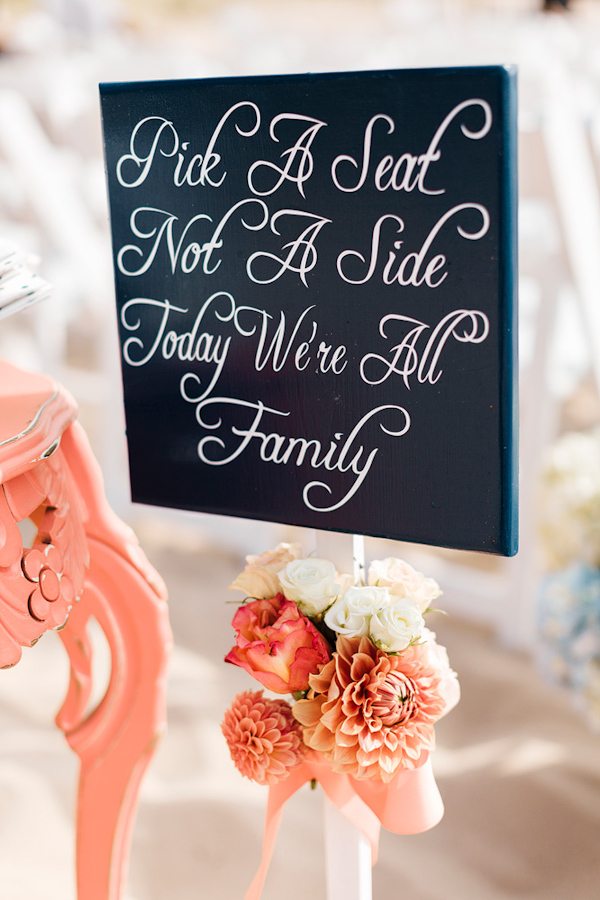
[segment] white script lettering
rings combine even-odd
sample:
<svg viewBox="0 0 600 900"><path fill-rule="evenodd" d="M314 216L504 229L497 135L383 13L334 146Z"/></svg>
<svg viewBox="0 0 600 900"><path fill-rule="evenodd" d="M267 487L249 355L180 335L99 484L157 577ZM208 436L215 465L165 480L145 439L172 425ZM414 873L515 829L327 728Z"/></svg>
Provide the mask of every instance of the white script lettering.
<svg viewBox="0 0 600 900"><path fill-rule="evenodd" d="M136 188L146 180L156 160L176 158L173 174L173 183L176 187L206 185L219 188L227 175L223 171L217 181L212 179L210 174L222 161L221 155L215 152L215 145L226 122L238 109L247 108L252 110L254 123L247 131L235 124L236 131L243 137L250 137L257 133L260 123L260 110L253 102L241 101L230 108L222 117L211 135L204 154L194 153L189 160L186 156L189 146L189 141L181 141L173 122L161 116L149 116L139 121L133 129L129 144L129 153L122 155L117 162L116 177L120 185L127 188ZM132 175L126 176L125 171L131 172L133 166Z"/></svg>
<svg viewBox="0 0 600 900"><path fill-rule="evenodd" d="M258 454L262 462L279 465L293 463L297 466L307 463L313 470L321 468L342 473L352 472L355 478L345 494L334 504L324 507L315 506L309 495L315 488L322 488L331 496L332 490L325 481L311 481L303 488L303 501L308 508L316 512L329 512L344 506L357 492L371 469L379 448L374 448L368 453L358 439L367 422L386 410L392 410L402 415L402 425L396 430L387 428L379 422L379 427L386 434L398 438L410 429L410 416L403 407L392 405L379 406L363 416L343 442L343 434L337 432L326 449L318 438L290 437L277 433L258 430L265 414L286 417L291 413L269 407L259 400L255 402L229 397L213 397L195 396L190 391L190 378L181 383L181 394L184 400L196 405L196 419L203 429L213 431L223 428L223 418L219 414L215 420L207 421L206 412L219 405L240 410L254 410L254 416L246 428L232 425L224 436L213 434L206 435L198 442L198 457L207 465L224 466L236 459L249 447L252 441L258 441ZM229 434L236 439L230 442Z"/></svg>
<svg viewBox="0 0 600 900"><path fill-rule="evenodd" d="M451 122L464 110L472 106L480 106L484 112L484 124L478 131L471 131L464 123L459 127L464 136L472 140L479 140L489 132L492 122L492 111L487 101L475 98L464 101L451 110L437 129L425 153L418 156L405 152L395 161L393 156L385 155L378 163L375 170L374 180L377 190L384 191L391 187L393 190L410 192L416 187L422 194L433 195L444 193L446 189L430 190L425 185L425 179L430 166L441 158L441 151L438 145ZM375 124L380 120L387 123L387 135L393 134L396 122L389 116L384 114L377 114L370 119L366 126L364 134L362 159L360 163L353 157L347 154L336 156L331 167L331 177L336 187L342 192L356 192L366 183L371 163L372 139ZM341 163L348 163L360 174L355 184L342 184L338 175L338 168ZM389 180L384 183L384 176L392 169Z"/></svg>
<svg viewBox="0 0 600 900"><path fill-rule="evenodd" d="M314 163L311 146L318 132L326 123L312 117L291 113L283 113L278 115L271 121L269 131L271 138L274 142L280 142L275 133L275 128L280 121L295 121L312 123L298 138L295 144L282 152L280 157L287 158L284 166L280 167L268 160L257 160L249 169L247 178L250 189L259 196L266 196L272 194L286 181L295 183L301 195L305 198L304 183L311 177L314 167ZM254 183L258 169L264 168L270 170L279 176L272 186L263 190L259 190Z"/></svg>
<svg viewBox="0 0 600 900"><path fill-rule="evenodd" d="M232 321L235 309L234 297L225 292L217 292L209 297L199 310L191 330L181 333L166 328L172 314L186 315L188 310L175 306L167 300L160 301L147 298L133 298L125 303L121 311L121 323L127 331L139 331L141 324L141 311L161 310L160 318L154 325L155 332L146 345L138 335L127 338L123 345L123 355L127 364L134 367L145 366L158 352L165 361L175 357L181 361L205 363L216 366L201 397L206 397L214 388L224 368L231 342L231 335L225 338L221 335L199 330L211 307L221 298L225 299L226 310L223 314L213 307L213 313L218 322ZM144 330L149 331L149 319L147 315ZM200 378L195 374L196 383L200 385ZM131 320L131 311L138 317Z"/></svg>
<svg viewBox="0 0 600 900"><path fill-rule="evenodd" d="M469 231L457 224L457 232L465 239L475 241L480 239L487 233L490 223L490 215L485 207L476 203L462 203L447 211L432 228L419 251L407 253L400 261L398 252L402 247L403 241L397 239L393 244L394 250L389 250L388 257L382 273L382 281L388 285L396 282L403 286L411 285L417 287L424 283L431 288L437 288L446 279L448 272L442 272L434 281L434 277L446 264L446 255L437 253L425 264L425 260L436 237L445 224L455 215L466 210L476 210L482 217L482 226L474 231ZM345 250L338 256L337 265L338 275L349 284L363 284L370 280L375 272L379 258L382 226L386 220L393 220L397 223L396 234L404 231L404 222L400 217L393 214L386 214L378 219L373 228L371 244L371 254L366 274L361 278L350 278L344 268L343 262L349 257L357 259L362 263L366 263L365 256L356 250Z"/></svg>
<svg viewBox="0 0 600 900"><path fill-rule="evenodd" d="M306 276L316 266L318 255L314 243L322 228L333 220L300 210L284 209L275 213L271 219L270 226L273 233L277 235L281 234L276 224L281 217L288 216L312 220L300 234L293 240L285 244L281 249L289 251L284 258L280 258L274 254L261 251L256 252L249 257L246 267L249 278L257 284L269 284L277 280L286 271L291 271L299 274L304 285L308 287ZM274 275L264 278L259 278L253 270L257 259L270 259L278 265Z"/></svg>
<svg viewBox="0 0 600 900"><path fill-rule="evenodd" d="M371 385L381 384L392 374L400 375L407 389L410 389L410 376L417 372L417 382L435 384L443 373L442 369L437 370L440 356L449 338L453 337L461 343L482 343L489 335L490 326L488 317L482 311L458 309L444 316L429 336L421 354L416 347L421 336L430 329L429 325L413 318L399 314L388 314L381 319L379 329L381 336L387 340L386 326L389 322L393 322L407 330L400 341L389 350L390 358L374 353L365 354L360 364L360 373L363 381ZM382 366L382 375L367 375L367 363L372 371L373 364Z"/></svg>
<svg viewBox="0 0 600 900"><path fill-rule="evenodd" d="M223 247L222 233L225 226L234 214L247 204L257 204L262 213L260 221L253 225L241 217L242 224L248 230L257 231L263 228L268 220L269 212L264 202L254 198L248 198L237 203L226 212L214 229L212 235L208 241L201 243L195 240L188 240L188 233L193 226L202 221L213 223L212 218L206 214L199 214L190 219L177 242L174 235L174 226L179 220L177 216L164 210L152 207L141 207L133 211L130 218L130 228L134 235L142 241L152 242L143 249L135 244L129 244L121 248L117 255L117 266L124 275L137 276L144 274L154 262L161 243L166 243L171 270L174 275L178 265L184 274L188 274L196 268L203 256L203 274L212 275L221 264L221 259L217 260L211 268L210 263L213 251ZM133 255L141 265L137 268L127 268L124 258L126 254ZM139 221L142 217L149 221L144 227ZM158 217L159 225L152 224Z"/></svg>

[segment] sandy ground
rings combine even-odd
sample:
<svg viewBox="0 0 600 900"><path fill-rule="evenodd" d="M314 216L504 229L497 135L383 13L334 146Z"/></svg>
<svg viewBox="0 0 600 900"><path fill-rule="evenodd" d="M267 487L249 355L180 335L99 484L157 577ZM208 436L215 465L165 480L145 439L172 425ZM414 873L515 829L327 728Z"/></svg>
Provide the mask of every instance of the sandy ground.
<svg viewBox="0 0 600 900"><path fill-rule="evenodd" d="M434 625L460 676L463 693L461 704L437 726L438 744L433 763L447 810L442 823L430 832L409 838L382 833L380 860L373 872L374 897L416 900L588 900L597 897L600 872L600 758L597 741L565 699L544 684L526 656L502 650L484 629L440 616ZM145 539L146 552L168 582L175 644L169 681L169 728L144 782L131 855L127 900L193 900L243 897L259 859L266 790L241 778L232 765L218 725L234 694L254 685L244 672L220 662L232 643L227 586L240 569L241 559L209 547L179 550ZM75 895L73 880L73 815L76 761L52 722L66 685L67 665L59 641L50 633L0 680L0 893L7 900L72 900ZM321 796L305 788L287 806L263 900L325 898Z"/></svg>

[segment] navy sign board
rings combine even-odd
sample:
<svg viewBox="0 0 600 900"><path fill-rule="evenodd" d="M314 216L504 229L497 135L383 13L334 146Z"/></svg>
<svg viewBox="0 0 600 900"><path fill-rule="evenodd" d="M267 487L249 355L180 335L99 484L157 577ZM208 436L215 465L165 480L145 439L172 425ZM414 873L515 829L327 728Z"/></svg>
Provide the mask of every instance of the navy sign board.
<svg viewBox="0 0 600 900"><path fill-rule="evenodd" d="M516 107L515 72L505 66L113 84L101 86L132 493L137 502L512 555L516 550Z"/></svg>

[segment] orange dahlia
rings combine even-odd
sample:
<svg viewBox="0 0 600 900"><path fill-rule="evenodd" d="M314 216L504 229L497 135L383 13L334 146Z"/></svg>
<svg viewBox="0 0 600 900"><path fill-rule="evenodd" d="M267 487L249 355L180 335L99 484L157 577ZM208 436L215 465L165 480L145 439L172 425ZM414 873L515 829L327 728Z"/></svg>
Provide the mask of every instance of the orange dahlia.
<svg viewBox="0 0 600 900"><path fill-rule="evenodd" d="M329 760L334 771L347 774L359 779L376 778L388 783L400 769L414 769L425 762L429 751L434 747L434 724L443 714L446 702L440 686L440 672L429 662L429 651L426 643L413 646L398 655L389 655L374 646L368 637L348 637L339 636L332 659L315 675L311 675L308 698L294 703L293 714L303 727L305 743Z"/></svg>
<svg viewBox="0 0 600 900"><path fill-rule="evenodd" d="M225 716L220 728L228 744L231 756L241 774L262 785L272 784L286 777L290 769L302 762L306 749L302 741L302 735L300 727L293 717L290 705L285 701L265 698L262 691L253 692L247 691L237 695Z"/></svg>

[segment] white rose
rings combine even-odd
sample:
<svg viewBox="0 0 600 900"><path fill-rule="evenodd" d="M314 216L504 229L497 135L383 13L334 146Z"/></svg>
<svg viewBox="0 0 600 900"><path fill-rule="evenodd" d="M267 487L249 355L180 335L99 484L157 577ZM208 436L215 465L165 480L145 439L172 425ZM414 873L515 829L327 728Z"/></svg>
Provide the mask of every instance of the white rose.
<svg viewBox="0 0 600 900"><path fill-rule="evenodd" d="M382 650L386 652L400 652L420 638L424 628L424 620L417 600L407 597L396 598L392 596L390 605L373 615L370 622L370 636L372 641Z"/></svg>
<svg viewBox="0 0 600 900"><path fill-rule="evenodd" d="M340 592L340 587L336 581L336 573L334 565L329 560L307 558L309 559L297 559L289 563L279 574L279 583L286 599L295 601L303 614L309 616L317 616L330 606L333 600Z"/></svg>
<svg viewBox="0 0 600 900"><path fill-rule="evenodd" d="M353 587L348 588L334 603L325 615L324 620L328 627L334 631L349 637L369 635L369 624L374 613L382 609L390 603L390 596L387 588L367 586L363 587Z"/></svg>
<svg viewBox="0 0 600 900"><path fill-rule="evenodd" d="M417 601L423 613L442 592L434 578L427 578L405 561L391 557L381 560L376 560L371 563L368 574L368 584L387 587L391 594L401 597L409 597Z"/></svg>

